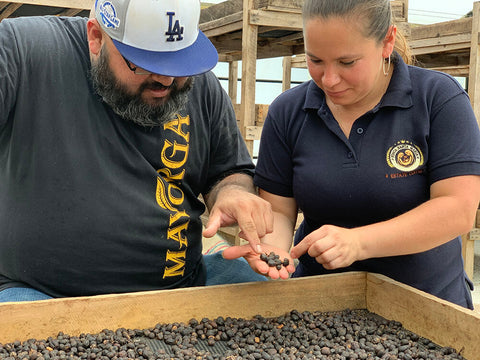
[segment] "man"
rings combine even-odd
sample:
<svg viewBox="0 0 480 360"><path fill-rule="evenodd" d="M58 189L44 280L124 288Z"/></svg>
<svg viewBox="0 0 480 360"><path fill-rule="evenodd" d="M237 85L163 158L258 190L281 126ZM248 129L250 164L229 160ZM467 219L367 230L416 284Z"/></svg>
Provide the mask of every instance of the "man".
<svg viewBox="0 0 480 360"><path fill-rule="evenodd" d="M201 257L202 224L200 218L205 208L198 196L202 194L210 211L210 220L203 234L210 238L221 227L238 222L244 238L259 252L259 239L272 229L271 207L255 195L251 177L253 165L237 128L231 103L211 70L219 60L215 48L198 28L201 3L197 0L96 0L90 19L47 17L7 19L0 23L0 208L0 301L38 300L53 297L80 296L261 280L266 278L253 272L245 261L228 261L217 255Z"/></svg>

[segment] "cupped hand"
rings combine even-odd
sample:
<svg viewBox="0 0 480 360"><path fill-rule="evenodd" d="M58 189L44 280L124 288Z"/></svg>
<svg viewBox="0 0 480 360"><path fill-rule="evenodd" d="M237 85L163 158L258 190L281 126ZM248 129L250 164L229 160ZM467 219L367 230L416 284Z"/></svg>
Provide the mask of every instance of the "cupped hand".
<svg viewBox="0 0 480 360"><path fill-rule="evenodd" d="M306 253L312 257L326 269L330 270L349 266L354 262L359 260L360 248L360 240L353 229L348 229L330 225L324 225L308 235L291 250L290 255L294 258L298 258Z"/></svg>
<svg viewBox="0 0 480 360"><path fill-rule="evenodd" d="M205 229L203 232L203 236L208 238L213 236L220 229L218 228L238 224L240 231L239 236L249 242L251 249L255 252L259 253L263 250L260 245L260 238L273 231L273 214L270 203L262 199L256 195L236 187L228 187L220 191L213 207L210 212L209 219Z"/></svg>
<svg viewBox="0 0 480 360"><path fill-rule="evenodd" d="M260 255L252 250L251 246L247 244L247 245L229 247L223 251L223 257L230 260L235 259L240 257L244 257L255 272L269 277L272 279L285 279L289 278L290 274L294 272L295 268L293 264L293 260L287 252L283 250L267 244L262 244L262 250L267 256L271 251L280 256L281 261L286 257L289 261L289 266L282 266L280 270L275 267L270 267L267 263L260 259Z"/></svg>

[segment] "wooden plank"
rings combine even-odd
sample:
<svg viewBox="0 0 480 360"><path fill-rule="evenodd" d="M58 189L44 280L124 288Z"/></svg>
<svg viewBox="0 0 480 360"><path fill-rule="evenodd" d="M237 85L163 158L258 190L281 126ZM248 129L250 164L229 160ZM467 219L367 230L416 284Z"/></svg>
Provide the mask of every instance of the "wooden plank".
<svg viewBox="0 0 480 360"><path fill-rule="evenodd" d="M396 1L391 1L391 9L395 22L407 22L408 20L408 0L398 0Z"/></svg>
<svg viewBox="0 0 480 360"><path fill-rule="evenodd" d="M23 4L35 5L44 6L49 6L67 8L72 8L86 10L90 10L94 4L94 0L11 0L10 3Z"/></svg>
<svg viewBox="0 0 480 360"><path fill-rule="evenodd" d="M0 13L0 21L12 15L16 10L22 6L22 4L8 4ZM0 4L1 6L1 2Z"/></svg>
<svg viewBox="0 0 480 360"><path fill-rule="evenodd" d="M262 126L264 122L265 118L267 114L269 105L265 104L255 104L255 119L254 124L257 126ZM240 117L241 105L239 104L234 104L233 107L238 119Z"/></svg>
<svg viewBox="0 0 480 360"><path fill-rule="evenodd" d="M187 322L192 318L215 318L219 316L251 318L258 314L268 317L280 316L294 309L301 311L337 311L345 309L366 308L365 295L365 273L351 273L347 274L332 275L256 283L250 283L134 293L48 300L32 302L8 303L0 304L0 344L18 340L22 341L32 338L43 339L49 336L55 336L61 331L72 336L77 336L82 333L96 333L104 329L131 328L148 328L158 323ZM301 302L296 298L301 294Z"/></svg>
<svg viewBox="0 0 480 360"><path fill-rule="evenodd" d="M478 81L478 77L480 73L480 50L479 46L480 24L480 2L474 2L473 7L473 13L471 33L470 54L470 60L469 65L470 67L468 87L468 92L475 115L480 126L480 84Z"/></svg>
<svg viewBox="0 0 480 360"><path fill-rule="evenodd" d="M293 57L292 58L292 62L291 64L292 68L307 68L306 62L306 58L305 54L300 54Z"/></svg>
<svg viewBox="0 0 480 360"><path fill-rule="evenodd" d="M468 239L473 241L480 240L480 228L473 228L468 234Z"/></svg>
<svg viewBox="0 0 480 360"><path fill-rule="evenodd" d="M230 98L233 104L237 103L238 73L238 62L236 61L229 62L228 93Z"/></svg>
<svg viewBox="0 0 480 360"><path fill-rule="evenodd" d="M460 35L444 36L437 38L408 41L414 55L421 54L429 53L444 52L463 49L470 48L471 40L471 34L458 34Z"/></svg>
<svg viewBox="0 0 480 360"><path fill-rule="evenodd" d="M250 25L264 26L277 27L281 24L282 29L287 29L301 31L303 26L302 19L301 15L292 13L275 11L257 10L250 10Z"/></svg>
<svg viewBox="0 0 480 360"><path fill-rule="evenodd" d="M82 11L81 9L67 9L58 14L58 16L68 16L72 17L76 15Z"/></svg>
<svg viewBox="0 0 480 360"><path fill-rule="evenodd" d="M285 56L282 61L282 67L283 71L282 78L282 92L286 91L286 90L291 88L291 77L292 61L292 57L290 56Z"/></svg>
<svg viewBox="0 0 480 360"><path fill-rule="evenodd" d="M454 20L432 24L426 25L419 25L411 27L411 32L410 39L415 40L431 38L435 38L459 34L470 34L472 26L472 18L462 18L460 19Z"/></svg>
<svg viewBox="0 0 480 360"><path fill-rule="evenodd" d="M287 9L290 11L297 12L301 12L301 9L303 5L304 0L268 0L268 2L266 8L268 9L275 8L282 9Z"/></svg>
<svg viewBox="0 0 480 360"><path fill-rule="evenodd" d="M465 234L461 236L462 240L462 255L464 263L464 269L467 275L470 279L473 279L474 271L474 240L470 240L470 234Z"/></svg>
<svg viewBox="0 0 480 360"><path fill-rule="evenodd" d="M263 127L259 126L247 126L245 138L247 140L260 140Z"/></svg>
<svg viewBox="0 0 480 360"><path fill-rule="evenodd" d="M201 22L199 25L199 29L204 33L209 31L210 30L226 27L228 25L240 22L241 23L242 21L243 12L241 11L218 19L216 19L206 22ZM241 30L241 25L240 26L239 30L240 28Z"/></svg>
<svg viewBox="0 0 480 360"><path fill-rule="evenodd" d="M255 98L257 47L258 31L258 27L251 24L249 16L243 16L242 43L242 72L241 95L241 103L239 121L240 119L240 130L244 138L246 137L246 127L254 125L255 119ZM250 14L253 9L254 11L254 0L243 0L243 14ZM253 156L253 141L246 140L246 145L251 156Z"/></svg>
<svg viewBox="0 0 480 360"><path fill-rule="evenodd" d="M457 349L466 359L478 359L480 352L479 332L480 328L480 314L440 299L433 296L379 275L367 274L367 309L389 319L393 319L401 322L404 327L443 346L447 346Z"/></svg>
<svg viewBox="0 0 480 360"><path fill-rule="evenodd" d="M452 76L459 77L467 77L469 73L469 66L467 65L459 65L457 66L434 67L427 67L430 69L446 73Z"/></svg>

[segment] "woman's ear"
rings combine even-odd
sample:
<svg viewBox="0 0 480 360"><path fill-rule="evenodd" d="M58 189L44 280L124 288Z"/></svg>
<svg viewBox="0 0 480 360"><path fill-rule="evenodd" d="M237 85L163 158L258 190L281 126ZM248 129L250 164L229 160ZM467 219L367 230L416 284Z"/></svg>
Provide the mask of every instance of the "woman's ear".
<svg viewBox="0 0 480 360"><path fill-rule="evenodd" d="M383 58L388 58L392 53L394 49L396 36L397 32L397 28L395 25L391 25L384 40L383 41L383 49L382 54Z"/></svg>
<svg viewBox="0 0 480 360"><path fill-rule="evenodd" d="M90 18L87 23L87 36L90 53L94 56L99 55L104 41L104 35L100 26L97 20Z"/></svg>

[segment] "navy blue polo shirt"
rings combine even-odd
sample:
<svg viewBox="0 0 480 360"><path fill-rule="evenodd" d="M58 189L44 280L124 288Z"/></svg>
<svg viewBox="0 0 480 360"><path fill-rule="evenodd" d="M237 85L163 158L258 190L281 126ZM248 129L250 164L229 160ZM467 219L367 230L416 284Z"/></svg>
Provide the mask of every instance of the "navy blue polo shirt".
<svg viewBox="0 0 480 360"><path fill-rule="evenodd" d="M283 93L271 104L263 129L255 178L256 185L271 193L287 197L294 197L305 218L296 234L295 243L325 223L350 228L371 224L398 216L428 200L430 185L439 180L455 176L473 174L480 175L480 132L468 96L457 80L446 74L407 65L397 56L391 81L386 93L378 105L355 121L347 140L328 107L323 92L312 80ZM450 242L425 253L360 261L340 271L360 270L379 273L464 306L471 306L471 299L465 284L460 238L455 238ZM304 254L294 276L330 273L312 258Z"/></svg>

